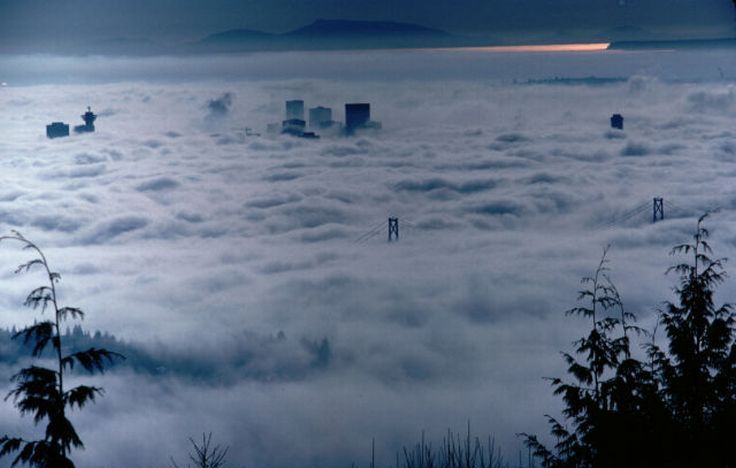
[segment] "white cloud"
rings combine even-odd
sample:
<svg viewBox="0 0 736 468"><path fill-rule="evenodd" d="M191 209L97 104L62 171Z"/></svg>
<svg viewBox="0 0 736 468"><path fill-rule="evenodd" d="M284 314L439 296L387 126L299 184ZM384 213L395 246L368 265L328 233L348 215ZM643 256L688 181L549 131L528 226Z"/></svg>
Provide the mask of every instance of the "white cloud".
<svg viewBox="0 0 736 468"><path fill-rule="evenodd" d="M677 66L691 71L702 59L690 54L683 65L660 53L660 79L641 73L646 63L639 55L557 56L539 71L535 57L440 53L437 57L397 51L371 53L376 62L361 80L355 60L344 54L304 55L317 63L298 65L306 80L293 81L281 71L295 54L249 56L250 73L234 58L163 60L153 73L165 76L179 65L192 72L191 82L127 81L146 60L113 60L111 70L127 70L122 82L90 85L7 86L0 90L0 225L20 230L45 248L54 267L61 271L63 301L87 310L86 328L106 330L186 368L161 378L125 370L104 377L108 392L98 406L75 415L88 449L77 456L82 466L162 465L186 450L186 438L211 429L220 442L231 445L232 459L250 466L290 466L297 459L309 466L341 466L365 460L372 436L385 460L424 429L439 438L447 427L462 428L468 418L479 432L493 432L515 454L515 431L545 431L543 415L558 406L542 376L562 374L558 350L566 349L586 325L561 314L574 303L579 278L594 268L603 246L612 242L613 274L628 306L650 324L654 306L669 296L671 280L662 274L671 261L668 248L687 239L696 215L709 208L723 208L711 221L719 254L731 257L736 242L733 209L736 205L732 86L718 81L667 81ZM334 107L340 119L342 102L366 99L385 128L380 134L317 140L245 136L242 127L260 128L281 118L284 100L296 97ZM25 254L1 245L0 326L28 324L34 314L19 309L25 291L39 280L36 276L13 277L12 268ZM47 141L43 125L54 119L75 123L87 104L102 110L95 133ZM592 75L634 77L606 86L514 83L508 79ZM196 69L208 67L268 80L197 81ZM235 96L224 119L205 119L207 102L230 91ZM312 344L329 340L331 357L327 368L312 369ZM389 245L380 227L389 215L400 218L401 242ZM665 196L666 222L651 225L647 205L654 196ZM107 81L102 59L72 59L95 77ZM625 132L610 132L607 120L616 111L626 116ZM22 428L5 404L0 432ZM190 373L206 367L205 382L193 384ZM324 79L348 68L350 81ZM273 341L282 330L287 343ZM399 70L386 78L389 63Z"/></svg>

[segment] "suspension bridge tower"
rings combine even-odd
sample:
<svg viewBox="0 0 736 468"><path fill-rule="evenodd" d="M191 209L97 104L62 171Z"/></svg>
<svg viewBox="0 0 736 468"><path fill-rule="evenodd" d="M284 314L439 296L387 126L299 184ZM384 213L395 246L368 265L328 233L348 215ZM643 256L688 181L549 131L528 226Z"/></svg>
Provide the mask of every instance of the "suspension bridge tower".
<svg viewBox="0 0 736 468"><path fill-rule="evenodd" d="M664 219L664 202L662 197L654 197L653 200L652 223L655 223Z"/></svg>
<svg viewBox="0 0 736 468"><path fill-rule="evenodd" d="M399 240L399 227L398 218L388 217L388 242L397 241Z"/></svg>

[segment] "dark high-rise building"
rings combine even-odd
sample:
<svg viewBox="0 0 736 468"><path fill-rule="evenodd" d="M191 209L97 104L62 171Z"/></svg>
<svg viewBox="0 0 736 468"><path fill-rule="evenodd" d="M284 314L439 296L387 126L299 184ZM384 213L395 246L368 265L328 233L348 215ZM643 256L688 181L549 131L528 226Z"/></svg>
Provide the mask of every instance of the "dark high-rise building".
<svg viewBox="0 0 736 468"><path fill-rule="evenodd" d="M63 137L69 136L69 125L62 122L54 122L46 126L46 133L48 138L52 138Z"/></svg>
<svg viewBox="0 0 736 468"><path fill-rule="evenodd" d="M320 128L328 126L332 123L332 109L320 106L313 108L309 109L309 126L312 128Z"/></svg>
<svg viewBox="0 0 736 468"><path fill-rule="evenodd" d="M618 114L614 114L611 118L611 128L613 128L623 130L624 126L624 119L622 115Z"/></svg>
<svg viewBox="0 0 736 468"><path fill-rule="evenodd" d="M366 126L370 120L370 103L350 103L345 105L345 130L347 134L352 134L357 129Z"/></svg>
<svg viewBox="0 0 736 468"><path fill-rule="evenodd" d="M80 117L85 121L85 125L75 126L74 128L75 132L79 133L90 132L94 132L95 130L94 123L97 117L92 111L89 106L87 112Z"/></svg>
<svg viewBox="0 0 736 468"><path fill-rule="evenodd" d="M291 100L286 102L286 120L298 119L299 120L304 120L304 100Z"/></svg>
<svg viewBox="0 0 736 468"><path fill-rule="evenodd" d="M300 136L304 133L306 122L300 119L290 119L282 121L282 133L288 134L296 136Z"/></svg>

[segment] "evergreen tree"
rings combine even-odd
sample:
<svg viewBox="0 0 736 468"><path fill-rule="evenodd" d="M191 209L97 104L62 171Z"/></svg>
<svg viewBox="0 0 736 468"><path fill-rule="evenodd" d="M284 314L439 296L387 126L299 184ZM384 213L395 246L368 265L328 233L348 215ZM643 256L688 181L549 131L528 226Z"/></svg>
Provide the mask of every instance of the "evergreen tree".
<svg viewBox="0 0 736 468"><path fill-rule="evenodd" d="M14 230L12 235L0 237L0 241L18 241L24 250L32 251L36 257L16 268L16 274L36 268L42 269L47 283L31 291L25 301L24 305L42 312L50 311L51 317L24 328L13 335L13 339L22 339L24 344L32 346L31 354L33 358L51 360L55 366L32 365L22 369L12 377L15 387L5 398L12 398L21 415L32 414L35 425L47 421L43 439L27 441L21 438L5 436L0 437L0 458L15 455L11 465L24 464L41 468L73 468L74 464L69 457L71 450L83 448L83 444L72 423L67 417L67 409L81 408L103 393L103 388L81 384L72 388L65 387L65 378L77 364L90 373L101 372L116 358L124 358L120 354L104 349L90 348L84 351L67 352L62 342L61 326L64 321L83 318L84 314L79 308L62 306L58 303L56 286L61 278L60 274L51 270L44 254L38 246ZM50 346L53 358L43 352Z"/></svg>
<svg viewBox="0 0 736 468"><path fill-rule="evenodd" d="M568 366L568 372L574 379L570 383L558 378L550 379L556 395L561 395L566 405L563 415L572 423L572 429L568 428L554 417L547 415L553 435L557 441L554 453L541 444L535 436L523 433L526 443L543 462L543 466L560 467L578 467L597 466L610 455L608 449L608 426L621 398L615 380L609 380L610 375L625 361L630 360L628 331L634 325L626 325L626 319L632 321L636 318L624 309L618 291L608 275L607 247L592 277L583 277L581 283L587 287L578 293L578 300L584 303L567 311L565 315L578 315L590 320L591 328L587 336L575 341L575 354L563 353L563 357ZM623 331L618 338L612 335L618 327ZM585 361L580 362L576 356L582 356Z"/></svg>
<svg viewBox="0 0 736 468"><path fill-rule="evenodd" d="M189 452L189 459L193 462L195 467L200 468L221 468L225 466L226 462L226 457L229 447L222 448L220 445L212 446L212 434L211 432L206 436L204 432L202 435L202 443L198 444L190 436L189 440L194 452ZM172 468L181 468L172 457L170 459Z"/></svg>
<svg viewBox="0 0 736 468"><path fill-rule="evenodd" d="M725 304L718 307L714 304L715 287L723 282L726 276L722 266L726 259L711 257L712 251L707 239L710 233L703 226L705 215L698 219L696 231L692 242L673 247L671 254L691 255L691 260L674 265L667 271L679 274L679 284L675 289L679 303L667 302L661 314L661 322L664 326L669 341L667 358L661 360L662 381L664 385L664 394L677 427L675 435L678 445L692 448L687 453L687 462L720 467L730 457L732 467L736 458L732 455L728 457L717 443L723 423L733 428L734 424L723 420L726 414L733 415L734 395L734 319L731 304Z"/></svg>
<svg viewBox="0 0 736 468"><path fill-rule="evenodd" d="M714 302L715 287L724 281L723 259L713 258L702 216L698 221L692 242L673 247L671 254L691 255L690 260L675 265L666 271L679 273L679 283L675 290L678 303L666 302L658 322L664 326L668 344L664 350L656 344L656 332L648 334L630 324L634 317L626 313L617 290L606 273L605 254L594 276L582 281L590 286L578 296L588 300L588 305L570 310L593 320L589 336L576 342L576 354L585 356L582 364L569 354L564 354L573 383L552 379L556 394L562 394L565 405L564 415L571 424L571 430L549 415L553 436L558 440L553 450L548 449L534 435L521 434L545 467L695 467L736 467L736 453L730 447L730 436L736 432L736 344L734 340L734 317L730 304L717 307ZM641 362L631 356L629 339L631 330L652 337L644 346L648 362ZM620 316L598 319L599 313L620 309ZM611 332L620 326L622 337L614 338Z"/></svg>

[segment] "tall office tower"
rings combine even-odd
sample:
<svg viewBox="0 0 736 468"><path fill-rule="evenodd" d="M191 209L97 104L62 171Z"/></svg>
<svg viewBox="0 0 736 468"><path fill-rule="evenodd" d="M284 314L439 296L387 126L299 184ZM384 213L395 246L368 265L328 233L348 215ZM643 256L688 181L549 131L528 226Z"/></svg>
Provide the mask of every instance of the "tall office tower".
<svg viewBox="0 0 736 468"><path fill-rule="evenodd" d="M345 105L345 130L347 134L352 134L358 128L366 126L370 120L370 103L350 103Z"/></svg>
<svg viewBox="0 0 736 468"><path fill-rule="evenodd" d="M312 128L321 128L327 126L329 126L332 120L332 109L320 106L313 108L309 109L309 126Z"/></svg>
<svg viewBox="0 0 736 468"><path fill-rule="evenodd" d="M286 102L286 120L290 120L295 119L304 120L304 100L291 100Z"/></svg>

